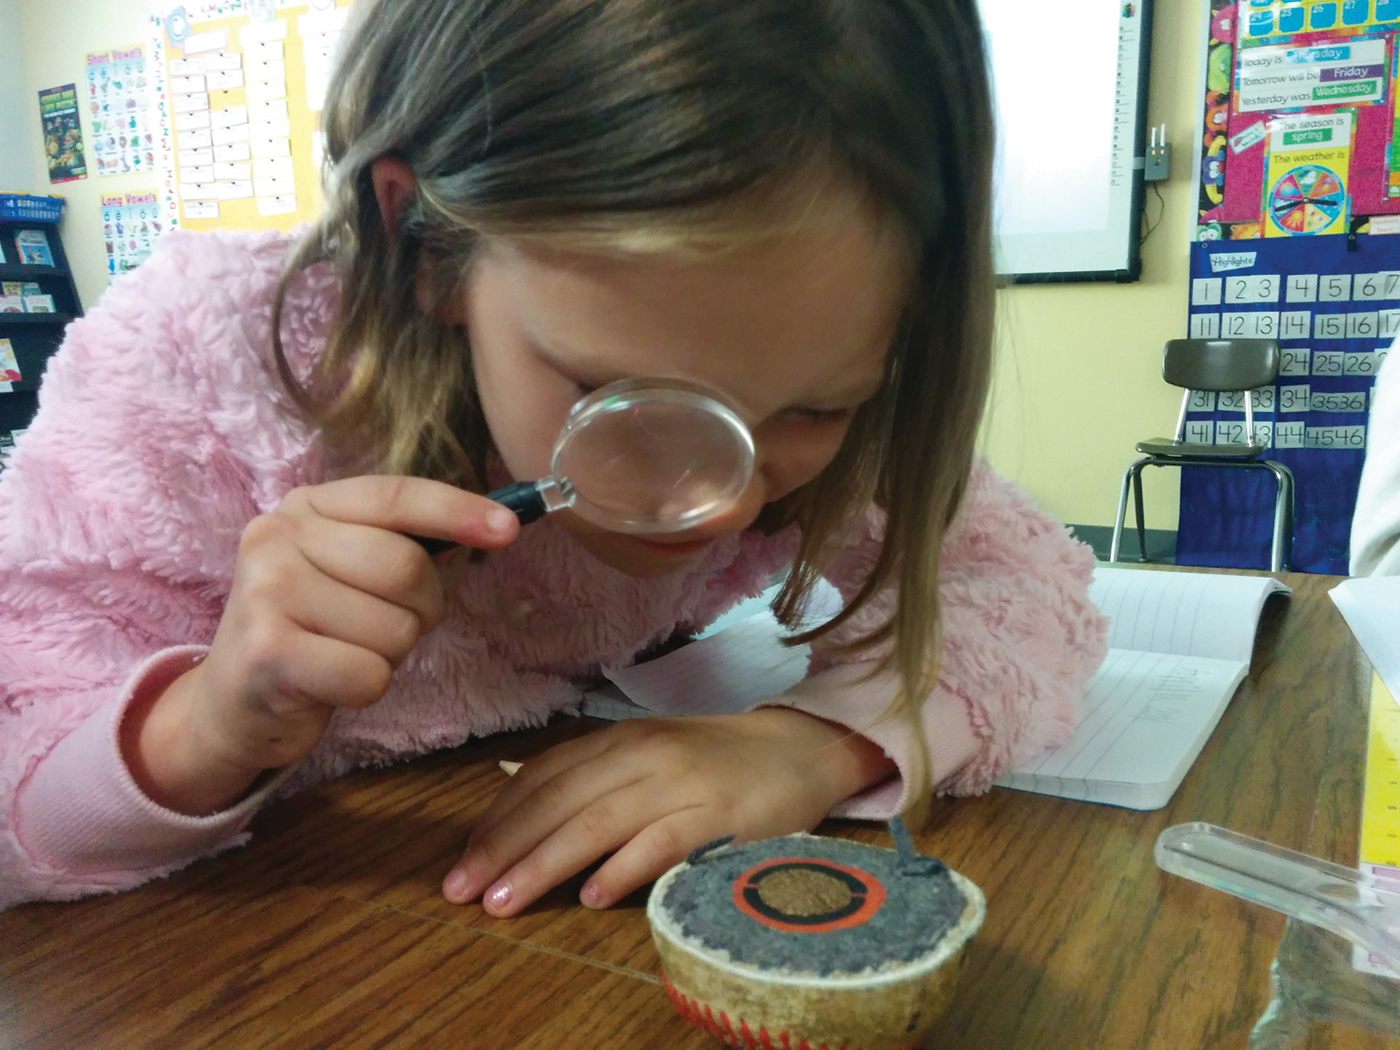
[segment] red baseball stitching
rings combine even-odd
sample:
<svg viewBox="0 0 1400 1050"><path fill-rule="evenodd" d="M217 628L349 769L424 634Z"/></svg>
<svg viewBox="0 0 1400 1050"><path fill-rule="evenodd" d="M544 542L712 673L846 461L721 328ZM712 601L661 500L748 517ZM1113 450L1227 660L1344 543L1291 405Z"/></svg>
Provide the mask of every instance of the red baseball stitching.
<svg viewBox="0 0 1400 1050"><path fill-rule="evenodd" d="M717 1021L711 1008L681 993L670 981L663 971L663 980L668 996L676 1010L685 1021L738 1050L863 1050L858 1047L844 1047L834 1048L825 1043L814 1046L804 1039L794 1046L787 1031L778 1032L775 1039L765 1027L759 1027L755 1033L747 1021L739 1018L737 1031L727 1014L721 1010ZM910 1046L903 1050L919 1050L918 1046Z"/></svg>

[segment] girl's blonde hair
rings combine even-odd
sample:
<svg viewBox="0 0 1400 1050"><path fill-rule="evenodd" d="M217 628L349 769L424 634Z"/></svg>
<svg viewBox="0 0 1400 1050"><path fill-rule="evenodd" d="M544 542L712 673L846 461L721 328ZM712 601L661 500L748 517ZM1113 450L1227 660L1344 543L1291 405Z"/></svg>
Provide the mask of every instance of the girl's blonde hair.
<svg viewBox="0 0 1400 1050"><path fill-rule="evenodd" d="M769 234L813 211L812 180L852 187L879 215L906 230L915 260L911 291L878 394L858 411L839 454L817 479L763 512L760 528L801 527L800 553L774 610L794 626L835 542L872 500L888 514L883 549L856 596L835 619L798 637L815 640L851 619L883 588L897 583L895 612L853 647L883 646L903 685L893 711L913 722L936 680L940 642L938 583L941 545L965 491L989 379L994 280L990 248L992 108L976 0L374 0L362 0L356 28L346 39L323 113L329 189L325 213L295 252L278 293L273 327L282 380L329 448L363 469L428 476L479 489L491 440L475 395L467 333L441 320L482 236L546 238L624 251L712 245ZM330 261L341 279L342 301L326 350L305 382L293 374L280 345L280 320L287 287L299 269ZM370 166L381 157L399 158L413 170L419 190L392 235L380 217Z"/></svg>

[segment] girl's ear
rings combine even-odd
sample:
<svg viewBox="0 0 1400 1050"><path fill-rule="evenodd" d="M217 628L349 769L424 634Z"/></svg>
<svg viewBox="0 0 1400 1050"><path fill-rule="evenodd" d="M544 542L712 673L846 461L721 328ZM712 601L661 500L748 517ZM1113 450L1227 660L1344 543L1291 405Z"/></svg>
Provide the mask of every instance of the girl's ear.
<svg viewBox="0 0 1400 1050"><path fill-rule="evenodd" d="M402 160L394 157L382 157L371 163L371 177L384 228L390 239L394 236L403 213L409 202L417 193L417 180L410 166Z"/></svg>
<svg viewBox="0 0 1400 1050"><path fill-rule="evenodd" d="M395 235L403 213L418 191L417 180L410 166L402 160L394 157L382 157L372 162L370 170L374 191L387 237L391 240ZM427 312L433 309L434 297L429 269L430 260L423 258L420 262L416 296L419 309ZM448 324L465 325L465 308L459 295L437 309L439 316Z"/></svg>

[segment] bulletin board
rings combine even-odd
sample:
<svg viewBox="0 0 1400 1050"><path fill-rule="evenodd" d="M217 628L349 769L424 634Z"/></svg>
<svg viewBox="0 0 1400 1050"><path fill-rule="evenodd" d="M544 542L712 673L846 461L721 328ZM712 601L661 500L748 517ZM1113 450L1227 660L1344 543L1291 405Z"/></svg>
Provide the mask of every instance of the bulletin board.
<svg viewBox="0 0 1400 1050"><path fill-rule="evenodd" d="M321 141L318 122L336 48L350 14L350 0L208 0L159 10L151 19L151 47L161 175L160 200L167 226L194 229L284 230L317 217L321 204Z"/></svg>
<svg viewBox="0 0 1400 1050"><path fill-rule="evenodd" d="M1190 265L1189 335L1199 338L1259 337L1279 339L1283 360L1279 382L1252 394L1256 441L1296 477L1296 518L1292 567L1307 572L1346 573L1351 519L1367 442L1367 416L1375 373L1400 329L1400 138L1396 106L1400 0L1209 0L1199 165L1198 218ZM1183 470L1177 560L1182 564L1267 568L1273 512L1274 479L1264 471ZM1193 392L1187 419L1187 441L1221 444L1245 440L1242 397Z"/></svg>

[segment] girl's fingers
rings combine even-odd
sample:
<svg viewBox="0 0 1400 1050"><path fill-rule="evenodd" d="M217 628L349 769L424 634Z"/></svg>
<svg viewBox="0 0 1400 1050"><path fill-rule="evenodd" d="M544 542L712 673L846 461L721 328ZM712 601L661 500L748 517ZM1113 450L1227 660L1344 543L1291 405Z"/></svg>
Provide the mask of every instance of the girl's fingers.
<svg viewBox="0 0 1400 1050"><path fill-rule="evenodd" d="M649 824L618 850L587 881L580 891L580 902L591 908L606 908L665 873L668 869L684 860L696 847L732 832L717 815L707 810L702 817L697 807L689 811L675 811Z"/></svg>
<svg viewBox="0 0 1400 1050"><path fill-rule="evenodd" d="M540 784L507 810L511 819L498 819L488 830L473 833L471 843L456 867L444 881L444 893L453 901L460 902L477 898L496 882L503 873L529 854L556 831L600 799L615 793L642 779L646 774L627 761L583 762L569 768ZM609 829L616 820L608 811L599 811L590 816L595 838L606 838L611 832L595 822L607 817Z"/></svg>
<svg viewBox="0 0 1400 1050"><path fill-rule="evenodd" d="M395 668L408 656L424 630L424 624L417 612L315 572L310 572L286 598L285 615L300 627L314 634L343 642L378 655Z"/></svg>
<svg viewBox="0 0 1400 1050"><path fill-rule="evenodd" d="M430 630L441 618L444 601L442 585L432 561L422 547L406 536L370 526L346 523L314 516L298 527L297 544L304 558L321 574L348 587L385 600L412 612L419 620L421 633Z"/></svg>
<svg viewBox="0 0 1400 1050"><path fill-rule="evenodd" d="M435 538L480 548L496 548L512 542L519 531L519 522L511 511L481 496L444 483L422 478L395 476L360 476L296 490L283 501L294 512L307 508L320 516L351 524L365 525L400 533Z"/></svg>
<svg viewBox="0 0 1400 1050"><path fill-rule="evenodd" d="M475 823L470 832L469 847L480 844L499 822L544 784L574 767L594 760L612 748L612 741L608 733L603 732L590 734L555 746L537 758L532 758L496 795L485 812Z"/></svg>
<svg viewBox="0 0 1400 1050"><path fill-rule="evenodd" d="M276 673L276 693L299 700L299 707L308 699L323 705L358 708L367 706L378 700L388 688L393 671L391 664L382 656L363 647L298 628L289 623Z"/></svg>
<svg viewBox="0 0 1400 1050"><path fill-rule="evenodd" d="M654 780L648 779L598 797L532 848L484 891L482 901L485 910L499 918L514 915L551 889L606 854L647 833L671 808L656 789Z"/></svg>

